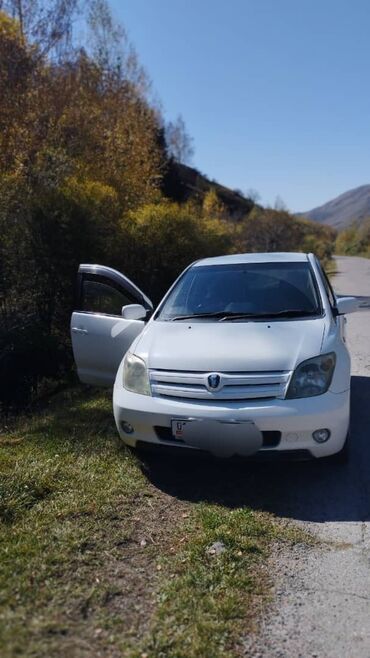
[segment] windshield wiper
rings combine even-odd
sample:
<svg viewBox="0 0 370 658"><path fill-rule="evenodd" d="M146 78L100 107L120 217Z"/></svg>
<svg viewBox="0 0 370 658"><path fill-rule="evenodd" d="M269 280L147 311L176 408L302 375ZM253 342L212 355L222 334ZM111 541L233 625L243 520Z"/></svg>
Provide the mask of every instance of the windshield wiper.
<svg viewBox="0 0 370 658"><path fill-rule="evenodd" d="M245 318L264 319L268 319L278 317L305 317L317 315L318 311L309 311L302 309L287 309L277 312L266 313L260 314L250 314L252 313L244 314L229 314L225 313L223 318L219 321L229 320L227 319L236 320Z"/></svg>
<svg viewBox="0 0 370 658"><path fill-rule="evenodd" d="M185 315L176 316L170 319L172 321L185 320L197 318L224 318L227 313L225 311L221 311L219 312L201 313Z"/></svg>
<svg viewBox="0 0 370 658"><path fill-rule="evenodd" d="M261 314L253 313L243 313L222 311L216 312L192 314L176 316L169 321L187 320L201 318L214 318L220 321L244 319L259 319L279 317L299 317L316 315L318 311L309 311L302 309L286 309L281 311Z"/></svg>

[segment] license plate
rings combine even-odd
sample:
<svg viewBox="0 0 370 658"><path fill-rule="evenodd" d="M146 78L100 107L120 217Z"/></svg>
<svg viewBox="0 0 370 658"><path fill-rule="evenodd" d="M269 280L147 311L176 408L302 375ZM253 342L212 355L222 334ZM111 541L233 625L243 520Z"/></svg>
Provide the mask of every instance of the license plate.
<svg viewBox="0 0 370 658"><path fill-rule="evenodd" d="M249 455L258 451L262 446L262 434L253 421L220 421L197 419L173 419L171 422L172 434L175 439L183 441L193 447L199 448L220 456L230 456L234 454Z"/></svg>

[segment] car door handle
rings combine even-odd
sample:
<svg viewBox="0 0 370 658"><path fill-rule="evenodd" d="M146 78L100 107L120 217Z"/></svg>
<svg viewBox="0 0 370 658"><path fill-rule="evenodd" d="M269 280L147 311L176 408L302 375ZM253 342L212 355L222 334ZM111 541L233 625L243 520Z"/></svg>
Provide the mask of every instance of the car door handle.
<svg viewBox="0 0 370 658"><path fill-rule="evenodd" d="M88 330L81 328L76 327L72 327L72 331L75 333L86 334L88 334Z"/></svg>

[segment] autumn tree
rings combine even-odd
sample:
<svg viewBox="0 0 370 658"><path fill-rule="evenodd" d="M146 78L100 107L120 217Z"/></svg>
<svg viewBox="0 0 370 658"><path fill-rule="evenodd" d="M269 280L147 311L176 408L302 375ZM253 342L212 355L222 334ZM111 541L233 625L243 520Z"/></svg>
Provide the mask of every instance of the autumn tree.
<svg viewBox="0 0 370 658"><path fill-rule="evenodd" d="M54 56L65 54L65 50L71 48L73 20L78 9L79 0L0 0L0 10L6 13L15 20L14 25L23 43L29 42L37 45L40 56L48 54Z"/></svg>
<svg viewBox="0 0 370 658"><path fill-rule="evenodd" d="M182 164L188 164L191 160L194 154L192 140L187 132L184 120L180 114L174 122L171 121L167 124L165 129L166 139L169 155Z"/></svg>
<svg viewBox="0 0 370 658"><path fill-rule="evenodd" d="M278 211L271 209L264 209L255 207L250 214L244 221L241 226L241 243L243 246L243 251L260 251L264 252L279 251L294 251L301 240L303 233L300 223L285 211Z"/></svg>
<svg viewBox="0 0 370 658"><path fill-rule="evenodd" d="M1 263L0 318L0 375L6 382L15 371L16 354L23 354L22 381L29 380L31 391L38 376L43 376L53 362L57 369L61 353L70 361L68 342L68 316L72 304L75 272L80 261L93 260L108 262L117 255L122 216L142 204L155 200L159 194L165 150L159 137L162 125L157 112L146 97L141 75L131 56L123 57L119 69L106 60L105 65L88 50L70 51L69 56L58 60L54 58L52 33L47 34L35 17L21 14L27 5L23 2L6 5L17 18L0 11L0 259ZM45 350L52 340L57 353L46 358ZM42 4L34 2L35 9Z"/></svg>
<svg viewBox="0 0 370 658"><path fill-rule="evenodd" d="M226 208L222 202L219 198L215 189L211 187L205 194L203 199L202 208L202 213L204 217L216 219L225 219L227 216Z"/></svg>

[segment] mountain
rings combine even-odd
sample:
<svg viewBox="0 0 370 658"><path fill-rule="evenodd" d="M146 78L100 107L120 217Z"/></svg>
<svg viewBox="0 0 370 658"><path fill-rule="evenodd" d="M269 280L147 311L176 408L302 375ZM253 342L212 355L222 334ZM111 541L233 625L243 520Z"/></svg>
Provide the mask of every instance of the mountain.
<svg viewBox="0 0 370 658"><path fill-rule="evenodd" d="M238 220L249 214L255 204L253 200L245 196L237 190L233 190L209 179L194 168L171 160L168 164L163 181L162 190L165 196L175 201L182 203L193 198L202 201L205 195L209 190L214 189L217 193L218 198L224 205L231 219Z"/></svg>
<svg viewBox="0 0 370 658"><path fill-rule="evenodd" d="M354 221L360 222L367 217L370 217L370 185L364 185L350 190L330 201L309 211L297 214L307 218L333 227L340 230L348 226Z"/></svg>

